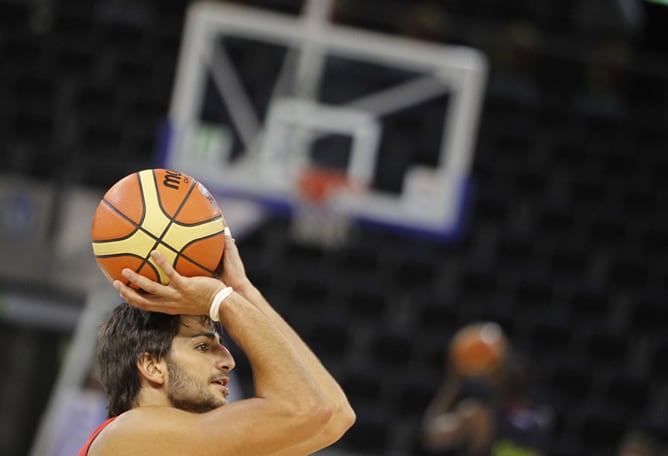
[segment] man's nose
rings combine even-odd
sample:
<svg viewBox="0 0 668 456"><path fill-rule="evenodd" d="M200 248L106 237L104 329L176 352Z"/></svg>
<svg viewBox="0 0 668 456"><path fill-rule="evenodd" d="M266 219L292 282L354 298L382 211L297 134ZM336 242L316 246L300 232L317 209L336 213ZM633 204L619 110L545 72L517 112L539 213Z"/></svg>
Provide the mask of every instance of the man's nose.
<svg viewBox="0 0 668 456"><path fill-rule="evenodd" d="M234 369L236 365L234 358L227 348L221 345L217 354L218 358L216 367L220 370L223 370L228 372Z"/></svg>

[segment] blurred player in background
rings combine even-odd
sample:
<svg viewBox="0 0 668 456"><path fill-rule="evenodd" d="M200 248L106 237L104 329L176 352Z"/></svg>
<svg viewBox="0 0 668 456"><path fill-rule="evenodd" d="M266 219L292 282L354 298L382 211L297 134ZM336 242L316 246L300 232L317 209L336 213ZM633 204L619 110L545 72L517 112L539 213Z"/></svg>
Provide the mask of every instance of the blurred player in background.
<svg viewBox="0 0 668 456"><path fill-rule="evenodd" d="M475 360L461 360L460 356L485 356L479 347L460 354L457 348L457 338L473 326L469 326L460 330L451 343L446 358L445 379L424 413L422 434L424 447L437 454L477 456L487 455L496 456L540 456L546 454L546 446L552 425L552 414L550 408L533 406L529 398L529 382L528 367L523 359L513 352L505 334L501 333L495 345L497 357L485 359L486 370L476 365Z"/></svg>
<svg viewBox="0 0 668 456"><path fill-rule="evenodd" d="M109 418L90 437L78 456L149 454L172 455L308 455L338 440L354 422L355 415L339 385L294 331L267 302L246 276L244 267L233 239L229 235L226 240L221 280L208 277L182 277L158 253L153 258L170 279L169 285L162 285L128 270L123 275L137 290L115 280L114 285L126 301L114 310L100 332L98 348L101 381L107 394ZM255 388L255 397L227 403L229 375L236 362L220 340L220 324L245 353L252 368Z"/></svg>

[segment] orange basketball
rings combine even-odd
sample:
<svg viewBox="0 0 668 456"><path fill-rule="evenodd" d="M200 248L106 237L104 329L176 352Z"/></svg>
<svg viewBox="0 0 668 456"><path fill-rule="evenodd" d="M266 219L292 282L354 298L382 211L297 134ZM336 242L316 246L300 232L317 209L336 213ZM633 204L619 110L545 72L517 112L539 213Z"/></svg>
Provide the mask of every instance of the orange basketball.
<svg viewBox="0 0 668 456"><path fill-rule="evenodd" d="M224 248L226 223L217 202L203 185L191 177L179 172L165 169L147 169L126 176L111 187L98 205L92 221L92 246L96 261L104 274L111 280L122 280L121 269L129 268L145 276L164 284L168 283L168 279L150 257L151 250L159 250L181 275L187 276L213 276L220 264Z"/></svg>
<svg viewBox="0 0 668 456"><path fill-rule="evenodd" d="M470 324L460 329L455 335L450 345L451 355L456 368L462 375L469 376L485 375L494 371L500 364L506 355L508 343L507 339L499 325L493 322L480 322Z"/></svg>

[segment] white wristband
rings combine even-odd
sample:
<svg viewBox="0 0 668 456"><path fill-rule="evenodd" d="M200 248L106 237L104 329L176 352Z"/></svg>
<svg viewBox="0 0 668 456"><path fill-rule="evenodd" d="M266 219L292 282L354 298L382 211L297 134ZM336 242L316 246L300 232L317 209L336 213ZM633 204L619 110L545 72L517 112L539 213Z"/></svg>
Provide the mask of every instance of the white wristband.
<svg viewBox="0 0 668 456"><path fill-rule="evenodd" d="M228 297L234 290L230 287L226 287L219 291L214 297L211 303L209 313L211 320L216 321L220 321L219 311L222 301Z"/></svg>

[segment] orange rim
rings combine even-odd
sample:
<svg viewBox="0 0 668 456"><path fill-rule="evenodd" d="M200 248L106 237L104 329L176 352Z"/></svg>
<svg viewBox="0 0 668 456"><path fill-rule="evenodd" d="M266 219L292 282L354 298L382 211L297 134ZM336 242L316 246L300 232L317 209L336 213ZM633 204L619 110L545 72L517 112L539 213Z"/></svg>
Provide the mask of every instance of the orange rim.
<svg viewBox="0 0 668 456"><path fill-rule="evenodd" d="M307 200L314 202L322 202L333 192L340 189L354 189L355 187L351 181L345 173L337 170L311 168L304 171L300 176L298 180L298 188L301 195Z"/></svg>

